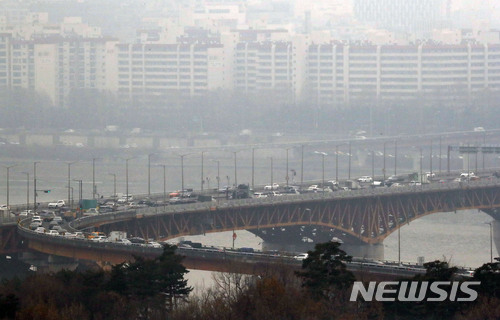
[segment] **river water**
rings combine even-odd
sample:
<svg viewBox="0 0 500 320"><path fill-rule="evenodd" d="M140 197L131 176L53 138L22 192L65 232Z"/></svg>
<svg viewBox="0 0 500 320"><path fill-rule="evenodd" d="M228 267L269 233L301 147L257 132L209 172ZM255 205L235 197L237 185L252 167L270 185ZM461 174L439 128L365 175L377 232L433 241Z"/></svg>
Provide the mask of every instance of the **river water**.
<svg viewBox="0 0 500 320"><path fill-rule="evenodd" d="M424 257L425 261L444 259L458 266L477 267L490 260L490 227L487 223L492 222L493 218L477 210L462 211L432 214L416 220L401 228L399 238L397 232L390 235L383 243L384 259L397 261L400 254L402 261L417 262L418 257ZM68 198L68 164L63 161L44 161L37 164L37 176L38 202L45 202ZM10 169L9 184L9 204L26 204L27 190L26 172L30 174L29 202L33 201L33 161L10 159L2 162L6 165L17 164ZM95 165L97 193L109 197L114 191L113 173L117 176L116 187L118 193L126 193L126 182L125 161L121 159L97 161ZM83 198L92 198L92 165L88 161L71 164L71 183L73 197L77 202L80 183L72 179L82 180ZM129 194L147 193L147 161L134 159L129 161ZM232 247L232 231L213 234L185 237L187 239L209 245L224 247ZM200 180L198 159L185 162L185 186L199 189ZM245 231L236 231L235 247L250 247L261 250L262 240L249 232ZM180 189L180 165L175 163L166 167L167 183L167 191ZM163 193L163 167L151 166L151 193ZM192 271L188 276L191 285L198 287L211 284L210 272ZM216 167L214 163L206 162L204 176L211 177L211 188L216 187ZM0 200L2 204L6 202L7 185L5 168L0 175ZM225 163L221 163L220 177L229 176L235 171L229 158ZM264 169L265 165L262 161L262 168L256 171L256 180L264 185L268 172ZM242 167L239 180L248 179L249 169ZM498 256L495 244L493 244L493 257ZM49 194L40 190L51 190ZM398 238L401 242L398 250Z"/></svg>

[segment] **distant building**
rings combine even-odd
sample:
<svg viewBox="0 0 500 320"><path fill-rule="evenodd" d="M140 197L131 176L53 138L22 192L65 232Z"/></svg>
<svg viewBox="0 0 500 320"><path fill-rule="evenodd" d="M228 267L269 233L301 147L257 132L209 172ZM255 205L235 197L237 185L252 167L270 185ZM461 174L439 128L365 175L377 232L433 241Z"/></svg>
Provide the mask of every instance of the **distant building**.
<svg viewBox="0 0 500 320"><path fill-rule="evenodd" d="M386 29L395 32L404 32L420 35L427 35L435 28L441 27L441 23L446 19L446 4L444 0L415 0L411 1L405 0L354 0L353 10L354 14L358 21L372 26L377 28Z"/></svg>
<svg viewBox="0 0 500 320"><path fill-rule="evenodd" d="M320 105L342 105L354 100L373 104L379 99L412 99L426 97L441 99L455 99L486 90L500 90L500 45L463 44L459 45L443 45L431 43L426 44L401 46L350 45L339 43L309 45L307 59L307 86L310 100Z"/></svg>

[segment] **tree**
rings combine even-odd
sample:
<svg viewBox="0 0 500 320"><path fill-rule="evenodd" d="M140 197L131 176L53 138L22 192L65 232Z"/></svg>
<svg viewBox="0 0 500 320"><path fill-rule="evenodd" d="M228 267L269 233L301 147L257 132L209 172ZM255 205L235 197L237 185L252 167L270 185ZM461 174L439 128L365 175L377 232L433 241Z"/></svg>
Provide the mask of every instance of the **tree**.
<svg viewBox="0 0 500 320"><path fill-rule="evenodd" d="M325 243L316 244L314 251L309 251L307 258L303 260L302 271L296 272L303 280L303 286L307 288L315 298L323 298L328 300L332 299L336 292L346 292L352 285L355 280L353 273L347 270L344 262L350 262L352 257L347 255L345 251L341 250L339 242L329 242Z"/></svg>
<svg viewBox="0 0 500 320"><path fill-rule="evenodd" d="M182 257L175 254L176 246L169 245L165 245L162 255L152 260L139 257L134 257L135 261L122 265L123 271L114 270L111 284L117 289L127 293L128 297L132 298L138 302L142 308L141 314L147 318L148 314L155 311L161 313L172 310L179 299L184 299L193 289L187 286L187 281L183 277L188 271L181 263ZM117 287L117 279L125 279L127 287Z"/></svg>

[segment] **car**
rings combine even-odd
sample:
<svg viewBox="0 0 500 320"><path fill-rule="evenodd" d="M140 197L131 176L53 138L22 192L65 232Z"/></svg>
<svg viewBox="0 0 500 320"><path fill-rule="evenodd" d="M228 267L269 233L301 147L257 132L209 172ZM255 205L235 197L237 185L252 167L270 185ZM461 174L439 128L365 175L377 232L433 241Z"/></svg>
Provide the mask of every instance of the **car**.
<svg viewBox="0 0 500 320"><path fill-rule="evenodd" d="M31 210L24 210L20 212L19 215L20 216L25 217L33 215L35 213Z"/></svg>
<svg viewBox="0 0 500 320"><path fill-rule="evenodd" d="M146 244L146 245L154 248L163 248L163 246L159 243L155 241L151 241Z"/></svg>
<svg viewBox="0 0 500 320"><path fill-rule="evenodd" d="M473 173L472 171L468 173L466 172L460 174L460 178L467 178L475 176L474 171Z"/></svg>
<svg viewBox="0 0 500 320"><path fill-rule="evenodd" d="M45 231L46 231L44 227L40 226L38 227L33 231L41 233L45 233Z"/></svg>
<svg viewBox="0 0 500 320"><path fill-rule="evenodd" d="M32 230L36 230L37 228L42 226L42 223L40 222L31 222L29 226L29 229Z"/></svg>
<svg viewBox="0 0 500 320"><path fill-rule="evenodd" d="M227 186L224 186L218 190L218 193L225 193L231 191L231 187Z"/></svg>
<svg viewBox="0 0 500 320"><path fill-rule="evenodd" d="M59 224L62 224L64 222L62 218L63 217L57 216L55 216L52 220L53 223L54 221Z"/></svg>
<svg viewBox="0 0 500 320"><path fill-rule="evenodd" d="M100 235L96 236L90 239L91 241L98 242L109 242L109 241L108 237L107 237L103 235Z"/></svg>
<svg viewBox="0 0 500 320"><path fill-rule="evenodd" d="M417 181L413 181L413 180L409 182L408 185L411 186L420 186L421 184L421 182Z"/></svg>
<svg viewBox="0 0 500 320"><path fill-rule="evenodd" d="M109 242L109 239L105 236L99 235L101 236L97 236L91 239L92 241L97 242Z"/></svg>
<svg viewBox="0 0 500 320"><path fill-rule="evenodd" d="M303 260L307 258L308 258L308 254L306 253L301 253L299 254L294 256L293 258L296 260Z"/></svg>
<svg viewBox="0 0 500 320"><path fill-rule="evenodd" d="M54 230L58 232L61 230L63 230L63 228L61 226L57 225L51 225L50 228L52 230Z"/></svg>
<svg viewBox="0 0 500 320"><path fill-rule="evenodd" d="M267 196L268 195L261 192L256 192L253 194L253 198L266 198Z"/></svg>
<svg viewBox="0 0 500 320"><path fill-rule="evenodd" d="M318 185L310 185L307 190L310 191L317 191L319 189Z"/></svg>
<svg viewBox="0 0 500 320"><path fill-rule="evenodd" d="M146 244L146 242L143 238L137 237L131 237L133 238L129 238L129 241L133 243L131 244L138 245L142 245Z"/></svg>
<svg viewBox="0 0 500 320"><path fill-rule="evenodd" d="M55 230L49 230L45 233L48 235L56 236L60 236L59 232Z"/></svg>
<svg viewBox="0 0 500 320"><path fill-rule="evenodd" d="M275 183L271 184L273 185L268 185L264 186L264 190L274 190L279 188L279 184Z"/></svg>
<svg viewBox="0 0 500 320"><path fill-rule="evenodd" d="M362 183L369 183L373 182L373 178L370 176L362 176L356 180L359 182Z"/></svg>
<svg viewBox="0 0 500 320"><path fill-rule="evenodd" d="M54 212L44 210L40 212L40 216L45 222L49 222L53 220L55 216Z"/></svg>
<svg viewBox="0 0 500 320"><path fill-rule="evenodd" d="M42 218L41 220L40 216L36 216L32 217L31 223L32 222L39 222L41 226L42 222Z"/></svg>
<svg viewBox="0 0 500 320"><path fill-rule="evenodd" d="M435 177L435 173L433 172L426 172L426 177L429 178L434 178Z"/></svg>
<svg viewBox="0 0 500 320"><path fill-rule="evenodd" d="M118 239L115 243L126 245L131 245L132 243L131 241L125 238L121 238L123 239Z"/></svg>

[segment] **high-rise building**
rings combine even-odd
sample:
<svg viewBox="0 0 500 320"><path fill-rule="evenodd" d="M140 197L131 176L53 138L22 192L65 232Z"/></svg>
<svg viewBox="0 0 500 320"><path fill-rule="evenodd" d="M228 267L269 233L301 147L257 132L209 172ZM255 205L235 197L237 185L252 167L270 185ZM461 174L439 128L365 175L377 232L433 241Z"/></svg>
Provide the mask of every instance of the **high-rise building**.
<svg viewBox="0 0 500 320"><path fill-rule="evenodd" d="M411 33L421 37L429 34L435 28L440 27L446 16L446 4L444 0L414 0L410 1L406 0L354 0L354 4L353 8L354 14L358 21L377 28L386 29L395 32L400 32Z"/></svg>

